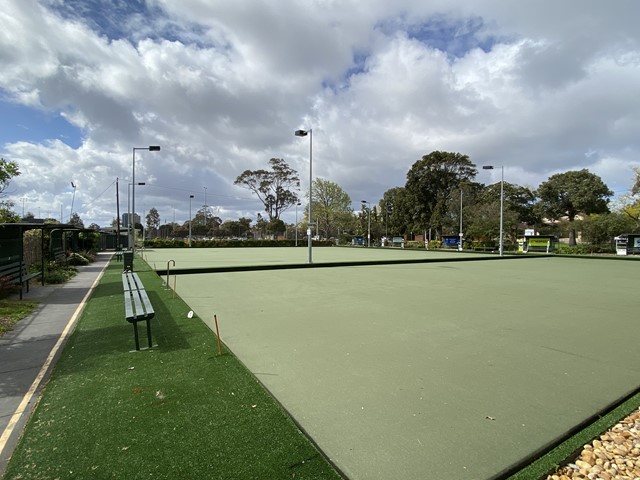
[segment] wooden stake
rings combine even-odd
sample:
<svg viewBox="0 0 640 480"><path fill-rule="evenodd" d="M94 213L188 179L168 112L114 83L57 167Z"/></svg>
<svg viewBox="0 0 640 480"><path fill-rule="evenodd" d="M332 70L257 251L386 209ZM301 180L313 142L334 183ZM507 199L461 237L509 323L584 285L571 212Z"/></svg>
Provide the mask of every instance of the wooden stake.
<svg viewBox="0 0 640 480"><path fill-rule="evenodd" d="M219 331L217 317L218 316L214 315L214 318L216 330L217 340L219 355L221 355L223 354L221 346L220 336Z"/></svg>

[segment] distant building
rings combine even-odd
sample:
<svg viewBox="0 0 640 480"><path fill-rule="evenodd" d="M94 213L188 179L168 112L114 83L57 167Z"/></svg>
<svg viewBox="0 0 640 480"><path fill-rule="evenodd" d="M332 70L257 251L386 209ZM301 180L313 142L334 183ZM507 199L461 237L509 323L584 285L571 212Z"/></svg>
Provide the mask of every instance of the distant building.
<svg viewBox="0 0 640 480"><path fill-rule="evenodd" d="M122 224L121 224L123 228L128 228L129 226L129 220L130 214L128 213L123 213L122 216ZM138 214L134 214L134 225L136 224L140 224L141 222L140 216Z"/></svg>

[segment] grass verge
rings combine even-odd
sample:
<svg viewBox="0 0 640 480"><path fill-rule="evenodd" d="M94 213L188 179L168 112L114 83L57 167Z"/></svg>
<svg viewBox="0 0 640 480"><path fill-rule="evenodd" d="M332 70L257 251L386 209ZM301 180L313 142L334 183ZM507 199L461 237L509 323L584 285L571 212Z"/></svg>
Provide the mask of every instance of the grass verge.
<svg viewBox="0 0 640 480"><path fill-rule="evenodd" d="M111 264L93 294L75 330L65 347L42 397L7 468L4 479L139 478L171 479L184 478L230 479L340 479L339 475L274 400L230 352L218 357L215 337L200 319L187 319L188 305L163 289L161 279L151 270L138 271L156 311L152 329L157 349L131 353L134 344L132 328L124 319L121 276L121 264ZM144 323L140 329L142 346L146 343Z"/></svg>
<svg viewBox="0 0 640 480"><path fill-rule="evenodd" d="M18 321L26 317L38 306L37 302L18 300L0 300L0 337L12 329Z"/></svg>

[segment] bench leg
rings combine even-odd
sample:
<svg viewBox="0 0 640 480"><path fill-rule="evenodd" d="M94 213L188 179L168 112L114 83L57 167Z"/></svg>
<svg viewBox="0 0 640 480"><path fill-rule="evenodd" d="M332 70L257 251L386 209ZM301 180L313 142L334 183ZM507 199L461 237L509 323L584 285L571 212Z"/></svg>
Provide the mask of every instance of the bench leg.
<svg viewBox="0 0 640 480"><path fill-rule="evenodd" d="M133 324L134 333L135 341L135 348L138 352L140 350L139 339L138 331L137 326L137 322L134 321Z"/></svg>
<svg viewBox="0 0 640 480"><path fill-rule="evenodd" d="M150 319L147 319L146 321L147 327L148 345L151 350L152 347L152 343L151 328L151 324Z"/></svg>

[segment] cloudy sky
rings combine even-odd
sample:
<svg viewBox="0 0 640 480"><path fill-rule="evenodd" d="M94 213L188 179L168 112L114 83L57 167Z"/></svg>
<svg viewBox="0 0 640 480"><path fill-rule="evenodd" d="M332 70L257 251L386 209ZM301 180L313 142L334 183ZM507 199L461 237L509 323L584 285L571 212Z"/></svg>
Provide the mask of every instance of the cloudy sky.
<svg viewBox="0 0 640 480"><path fill-rule="evenodd" d="M0 156L18 163L22 172L6 192L18 211L68 220L73 196L72 181L77 187L73 208L86 224L108 225L115 216L115 180L119 177L121 209L127 211L127 183L132 181L132 148L161 145L161 152L136 151L136 181L148 184L136 188L136 212L157 208L163 221L186 221L190 194L194 194L193 211L207 202L222 219L254 218L262 206L250 193L232 184L244 169L264 168L271 157L283 158L300 173L303 191L309 188L309 138L294 137L293 130L313 128L313 174L340 184L358 207L362 198L376 204L387 189L404 185L407 171L421 156L437 149L467 154L476 165L504 166L505 181L535 188L554 173L585 168L599 175L620 196L634 183L631 168L640 164L640 2L633 0L500 1L409 0L0 0ZM480 171L477 180L485 184L499 180L499 171ZM293 222L292 210L283 219Z"/></svg>

